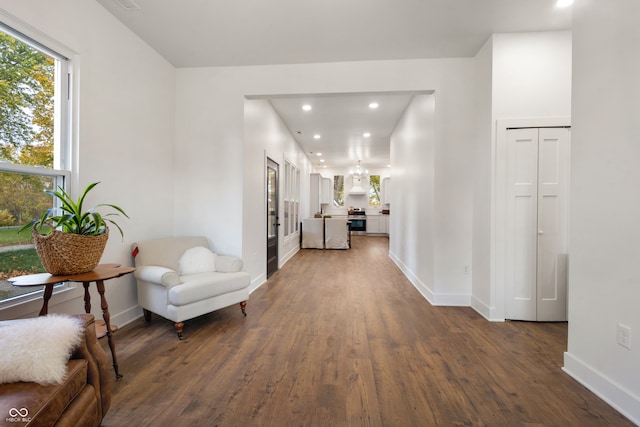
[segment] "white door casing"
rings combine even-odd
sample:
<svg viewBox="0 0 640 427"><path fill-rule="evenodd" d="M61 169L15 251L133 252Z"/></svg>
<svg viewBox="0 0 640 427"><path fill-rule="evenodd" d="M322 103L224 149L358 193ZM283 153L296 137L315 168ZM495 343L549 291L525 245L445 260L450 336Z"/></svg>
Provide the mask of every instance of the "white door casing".
<svg viewBox="0 0 640 427"><path fill-rule="evenodd" d="M525 128L507 130L506 165L506 227L505 256L506 301L505 314L506 319L537 321L566 321L568 214L568 186L570 132L568 128Z"/></svg>

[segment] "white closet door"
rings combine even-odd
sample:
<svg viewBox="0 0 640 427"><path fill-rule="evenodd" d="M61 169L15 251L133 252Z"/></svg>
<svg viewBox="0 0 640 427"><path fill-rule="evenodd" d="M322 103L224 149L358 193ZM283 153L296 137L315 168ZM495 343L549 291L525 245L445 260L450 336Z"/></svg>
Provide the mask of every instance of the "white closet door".
<svg viewBox="0 0 640 427"><path fill-rule="evenodd" d="M507 142L507 192L506 291L506 318L516 320L543 321L566 321L567 230L568 212L569 130L562 128L528 128L509 130Z"/></svg>
<svg viewBox="0 0 640 427"><path fill-rule="evenodd" d="M538 254L537 277L537 321L567 321L566 302L567 290L568 229L568 196L569 166L570 155L569 148L570 130L565 128L541 128L539 134L539 160L538 195Z"/></svg>
<svg viewBox="0 0 640 427"><path fill-rule="evenodd" d="M516 129L508 131L507 148L507 222L506 260L505 267L507 289L506 302L506 319L528 320L536 321L536 313L537 287L536 283L537 257L537 213L538 159L538 129Z"/></svg>

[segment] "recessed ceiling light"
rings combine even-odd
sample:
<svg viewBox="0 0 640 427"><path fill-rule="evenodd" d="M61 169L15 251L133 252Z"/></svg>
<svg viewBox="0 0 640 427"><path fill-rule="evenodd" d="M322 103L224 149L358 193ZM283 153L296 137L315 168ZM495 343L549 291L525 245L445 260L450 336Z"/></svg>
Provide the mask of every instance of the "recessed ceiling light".
<svg viewBox="0 0 640 427"><path fill-rule="evenodd" d="M391 166L392 165L388 164L387 167L390 168Z"/></svg>
<svg viewBox="0 0 640 427"><path fill-rule="evenodd" d="M320 159L320 162L323 163L326 161L324 159Z"/></svg>
<svg viewBox="0 0 640 427"><path fill-rule="evenodd" d="M312 108L312 106L308 104L306 104L302 106L302 109L305 111L310 111Z"/></svg>
<svg viewBox="0 0 640 427"><path fill-rule="evenodd" d="M368 138L372 135L368 132L365 132L363 135L363 137Z"/></svg>
<svg viewBox="0 0 640 427"><path fill-rule="evenodd" d="M372 102L369 104L369 108L371 109L375 109L379 107L379 104L376 102Z"/></svg>
<svg viewBox="0 0 640 427"><path fill-rule="evenodd" d="M319 152L315 154L318 156L322 156L322 153Z"/></svg>
<svg viewBox="0 0 640 427"><path fill-rule="evenodd" d="M556 6L562 8L572 5L574 0L557 0Z"/></svg>
<svg viewBox="0 0 640 427"><path fill-rule="evenodd" d="M314 134L313 138L316 139L320 139L321 137L322 136L318 134Z"/></svg>

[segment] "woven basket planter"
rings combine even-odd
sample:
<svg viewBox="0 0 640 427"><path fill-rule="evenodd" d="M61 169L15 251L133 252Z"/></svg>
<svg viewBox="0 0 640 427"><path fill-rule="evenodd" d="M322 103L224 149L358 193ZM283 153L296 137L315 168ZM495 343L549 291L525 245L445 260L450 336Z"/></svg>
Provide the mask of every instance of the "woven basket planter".
<svg viewBox="0 0 640 427"><path fill-rule="evenodd" d="M62 232L54 229L49 235L41 235L34 227L32 232L36 249L42 263L46 271L53 275L70 275L83 273L91 271L98 265L105 248L108 238L108 231L103 234L95 236L88 236Z"/></svg>

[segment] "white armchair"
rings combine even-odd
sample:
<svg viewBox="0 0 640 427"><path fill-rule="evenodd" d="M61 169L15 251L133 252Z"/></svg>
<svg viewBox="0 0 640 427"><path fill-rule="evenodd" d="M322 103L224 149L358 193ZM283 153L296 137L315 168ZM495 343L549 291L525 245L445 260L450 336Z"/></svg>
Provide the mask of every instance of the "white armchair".
<svg viewBox="0 0 640 427"><path fill-rule="evenodd" d="M151 313L155 313L174 322L179 339L183 338L184 321L238 303L243 313L246 317L246 301L249 296L251 277L249 273L241 271L243 264L242 260L236 257L219 255L212 252L205 237L176 237L136 242L133 246L133 253L136 270L134 275L137 280L138 302L143 309L146 321L151 321Z"/></svg>

